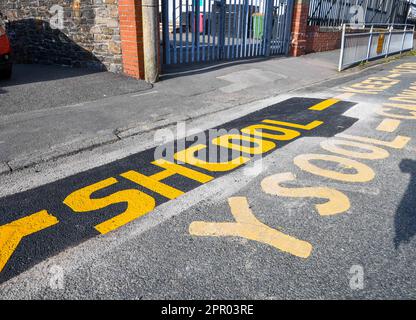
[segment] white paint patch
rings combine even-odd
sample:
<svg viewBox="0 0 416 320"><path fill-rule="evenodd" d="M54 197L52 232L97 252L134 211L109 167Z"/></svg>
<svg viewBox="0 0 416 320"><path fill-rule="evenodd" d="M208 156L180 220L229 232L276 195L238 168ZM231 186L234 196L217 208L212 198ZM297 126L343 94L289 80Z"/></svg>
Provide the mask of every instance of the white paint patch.
<svg viewBox="0 0 416 320"><path fill-rule="evenodd" d="M359 119L361 120L368 119L372 119L375 112L379 107L379 104L371 102L359 102L354 106L347 110L343 115L346 116Z"/></svg>
<svg viewBox="0 0 416 320"><path fill-rule="evenodd" d="M248 69L250 70L239 71L230 73L224 76L217 77L217 79L223 80L231 83L230 85L220 88L219 90L225 93L232 93L240 91L251 87L256 86L262 85L266 83L288 78L287 76L277 73L269 71L258 69Z"/></svg>

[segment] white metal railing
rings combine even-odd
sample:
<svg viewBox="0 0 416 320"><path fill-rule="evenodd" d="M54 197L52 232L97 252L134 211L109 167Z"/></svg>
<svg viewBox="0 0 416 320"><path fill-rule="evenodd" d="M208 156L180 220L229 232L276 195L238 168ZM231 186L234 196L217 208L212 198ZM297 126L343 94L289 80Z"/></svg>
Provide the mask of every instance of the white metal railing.
<svg viewBox="0 0 416 320"><path fill-rule="evenodd" d="M349 67L365 61L373 60L413 49L414 41L414 37L415 25L402 25L396 24L386 25L374 24L367 30L364 25L361 30L353 30L351 33L347 32L347 25L343 24L342 31L341 50L339 64L339 72Z"/></svg>

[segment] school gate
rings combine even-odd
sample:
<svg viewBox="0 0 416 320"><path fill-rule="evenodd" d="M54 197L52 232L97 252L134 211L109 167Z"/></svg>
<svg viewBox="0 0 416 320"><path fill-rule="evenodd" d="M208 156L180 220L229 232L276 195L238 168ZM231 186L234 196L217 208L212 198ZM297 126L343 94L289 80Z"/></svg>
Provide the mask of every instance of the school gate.
<svg viewBox="0 0 416 320"><path fill-rule="evenodd" d="M162 60L164 65L177 65L226 60L235 60L244 58L288 54L290 44L292 15L294 0L167 0L161 2L162 22Z"/></svg>

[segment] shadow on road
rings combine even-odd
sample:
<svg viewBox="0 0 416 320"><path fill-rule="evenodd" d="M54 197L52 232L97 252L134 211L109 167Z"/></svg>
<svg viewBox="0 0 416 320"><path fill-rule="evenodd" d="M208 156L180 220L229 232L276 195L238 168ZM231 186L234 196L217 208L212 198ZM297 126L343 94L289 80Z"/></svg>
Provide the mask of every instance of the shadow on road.
<svg viewBox="0 0 416 320"><path fill-rule="evenodd" d="M204 62L196 63L183 64L173 65L164 65L162 74L160 78L162 80L166 80L179 77L197 75L218 70L225 68L234 66L239 65L248 65L260 62L272 60L282 59L286 58L283 56L274 56L270 57L256 57L233 61Z"/></svg>
<svg viewBox="0 0 416 320"><path fill-rule="evenodd" d="M13 68L13 72L11 80L0 80L0 94L2 88L13 86L37 83L71 78L80 77L101 72L97 70L85 68L75 68L56 65L28 64L15 64Z"/></svg>
<svg viewBox="0 0 416 320"><path fill-rule="evenodd" d="M13 72L11 80L3 81L0 82L1 87L37 82L51 81L61 79L80 76L101 71L106 71L106 67L92 52L88 51L73 41L68 36L58 29L53 29L47 21L39 19L22 19L10 21L7 25L8 34L10 39L13 53L12 58L14 63L28 65L35 65L31 68L24 68L18 65ZM92 11L87 13L94 19L94 12ZM36 65L44 65L43 68L36 68Z"/></svg>
<svg viewBox="0 0 416 320"><path fill-rule="evenodd" d="M394 242L396 250L400 245L400 244L409 242L416 234L416 160L407 159L403 159L400 164L400 168L403 173L408 173L411 175L409 184L407 189L397 210L395 218L395 237Z"/></svg>

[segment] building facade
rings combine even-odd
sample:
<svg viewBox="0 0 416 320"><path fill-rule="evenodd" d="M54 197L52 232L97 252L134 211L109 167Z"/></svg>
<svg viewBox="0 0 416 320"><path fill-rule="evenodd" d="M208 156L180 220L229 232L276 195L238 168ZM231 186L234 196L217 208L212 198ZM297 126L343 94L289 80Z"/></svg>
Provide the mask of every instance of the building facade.
<svg viewBox="0 0 416 320"><path fill-rule="evenodd" d="M350 21L356 13L351 8L358 5L363 9L365 23L403 23L407 21L410 4L405 0L190 0L160 0L159 4L160 12L159 19L161 29L156 31L161 37L155 41L160 42L161 63L166 62L166 52L180 53L187 46L186 55L196 54L198 58L191 61L196 63L212 49L217 51L216 60L230 60L248 56L232 56L234 51L247 48L248 52L255 52L256 48L264 46L264 51L259 51L261 55L269 55L273 50L273 45L284 44L276 53L297 56L312 52L326 51L338 48L341 36L340 25ZM2 0L0 4L0 11L9 20L8 29L16 62L27 63L55 64L120 72L136 78L144 78L144 63L142 9L142 0ZM235 41L241 47L232 47ZM187 41L182 38L186 33ZM182 41L179 48L178 39Z"/></svg>

